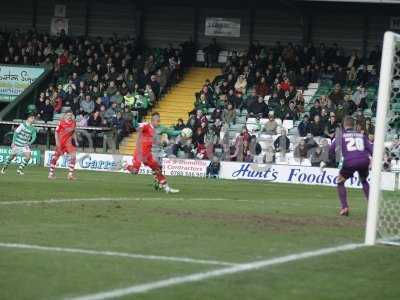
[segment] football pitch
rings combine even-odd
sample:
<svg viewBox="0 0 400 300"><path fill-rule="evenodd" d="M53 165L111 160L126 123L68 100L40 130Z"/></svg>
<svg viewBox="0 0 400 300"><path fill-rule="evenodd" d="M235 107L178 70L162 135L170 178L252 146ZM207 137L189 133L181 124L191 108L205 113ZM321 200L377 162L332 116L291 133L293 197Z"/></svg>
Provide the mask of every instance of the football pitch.
<svg viewBox="0 0 400 300"><path fill-rule="evenodd" d="M0 299L8 300L17 299L144 299L149 300L268 299L400 299L400 248L387 246L363 247L366 210L366 203L360 190L349 190L351 214L348 218L338 216L338 202L335 188L253 182L170 177L171 186L181 189L181 193L172 195L153 191L152 177L122 174L81 171L77 173L78 181L67 183L65 170L57 170L58 180L48 181L46 168L27 168L25 177L15 175L15 168L11 167L6 175L0 178Z"/></svg>

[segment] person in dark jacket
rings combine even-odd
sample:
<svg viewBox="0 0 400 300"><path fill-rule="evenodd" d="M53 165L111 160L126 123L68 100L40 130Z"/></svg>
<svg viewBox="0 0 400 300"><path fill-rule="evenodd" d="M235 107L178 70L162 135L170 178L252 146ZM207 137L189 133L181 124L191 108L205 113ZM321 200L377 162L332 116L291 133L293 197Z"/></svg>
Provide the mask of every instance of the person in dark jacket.
<svg viewBox="0 0 400 300"><path fill-rule="evenodd" d="M290 141L286 134L286 130L284 129L282 129L281 134L274 142L274 147L277 152L282 152L280 151L288 152L290 147Z"/></svg>
<svg viewBox="0 0 400 300"><path fill-rule="evenodd" d="M305 137L307 134L311 132L311 125L310 120L308 115L304 115L303 119L300 123L298 127L299 136L301 137Z"/></svg>
<svg viewBox="0 0 400 300"><path fill-rule="evenodd" d="M88 126L91 127L102 127L103 125L103 121L100 115L100 112L98 111L94 111L90 117L89 116L88 122Z"/></svg>
<svg viewBox="0 0 400 300"><path fill-rule="evenodd" d="M248 113L249 117L254 117L263 118L267 116L268 112L268 107L266 103L264 101L263 97L260 96L256 101L251 102L248 108Z"/></svg>
<svg viewBox="0 0 400 300"><path fill-rule="evenodd" d="M310 131L313 136L323 136L324 134L324 124L322 123L319 115L317 115L314 117L314 121L311 124L311 126Z"/></svg>
<svg viewBox="0 0 400 300"><path fill-rule="evenodd" d="M54 109L53 105L51 105L50 101L48 98L45 100L45 104L42 106L40 111L39 112L43 121L47 122L53 120L54 113Z"/></svg>

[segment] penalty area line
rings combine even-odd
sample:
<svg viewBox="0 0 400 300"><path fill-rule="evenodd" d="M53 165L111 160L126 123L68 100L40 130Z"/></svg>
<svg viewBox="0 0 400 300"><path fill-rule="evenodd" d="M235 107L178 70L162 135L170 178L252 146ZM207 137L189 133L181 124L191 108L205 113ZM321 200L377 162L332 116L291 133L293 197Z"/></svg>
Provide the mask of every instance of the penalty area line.
<svg viewBox="0 0 400 300"><path fill-rule="evenodd" d="M155 255L145 255L141 254L129 253L110 251L104 251L72 248L56 247L45 246L25 244L13 243L0 243L0 248L4 248L19 249L39 251L58 252L91 255L100 256L121 257L135 259L149 260L166 261L187 263L208 265L231 266L240 265L235 263L212 260L197 259L186 257L161 256Z"/></svg>
<svg viewBox="0 0 400 300"><path fill-rule="evenodd" d="M183 284L203 281L212 278L222 277L228 275L261 269L266 269L273 266L315 257L323 256L356 249L366 246L363 244L347 244L341 246L326 248L273 258L271 259L252 262L219 269L212 271L195 273L190 275L174 277L167 279L152 282L143 284L133 285L125 288L117 289L91 294L76 297L66 298L68 300L100 300L117 298L129 295L139 294L149 292L153 290L160 289Z"/></svg>

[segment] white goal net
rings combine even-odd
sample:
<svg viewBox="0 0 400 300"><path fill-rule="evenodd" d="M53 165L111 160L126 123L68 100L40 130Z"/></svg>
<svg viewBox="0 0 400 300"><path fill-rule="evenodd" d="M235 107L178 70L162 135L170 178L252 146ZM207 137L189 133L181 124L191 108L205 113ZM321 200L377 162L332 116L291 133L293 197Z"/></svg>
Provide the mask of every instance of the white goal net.
<svg viewBox="0 0 400 300"><path fill-rule="evenodd" d="M390 32L386 32L384 38L378 95L374 149L371 177L371 183L368 212L366 234L366 244L372 245L378 242L381 243L400 245L400 200L399 193L382 191L381 186L381 175L385 161L391 163L384 145L389 145L394 142L398 137L398 130L396 122L400 121L400 35Z"/></svg>

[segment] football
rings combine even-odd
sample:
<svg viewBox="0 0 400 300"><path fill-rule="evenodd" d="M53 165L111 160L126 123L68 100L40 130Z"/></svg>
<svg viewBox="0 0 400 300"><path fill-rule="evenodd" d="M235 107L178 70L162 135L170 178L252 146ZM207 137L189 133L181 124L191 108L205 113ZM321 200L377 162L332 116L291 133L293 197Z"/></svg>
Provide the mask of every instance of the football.
<svg viewBox="0 0 400 300"><path fill-rule="evenodd" d="M184 138L188 138L192 137L192 130L189 128L184 128L181 132L181 136Z"/></svg>

